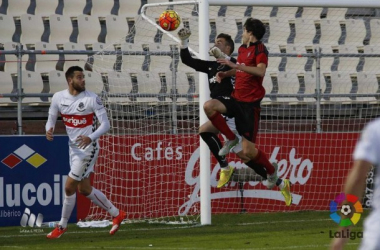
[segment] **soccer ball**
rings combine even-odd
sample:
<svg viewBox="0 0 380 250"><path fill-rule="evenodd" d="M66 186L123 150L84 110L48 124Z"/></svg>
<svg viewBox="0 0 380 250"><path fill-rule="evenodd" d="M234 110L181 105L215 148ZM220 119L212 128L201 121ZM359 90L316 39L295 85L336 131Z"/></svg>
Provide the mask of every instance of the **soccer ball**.
<svg viewBox="0 0 380 250"><path fill-rule="evenodd" d="M176 30L179 26L181 22L180 16L173 10L166 10L160 15L159 19L159 23L160 27L167 31L172 31Z"/></svg>

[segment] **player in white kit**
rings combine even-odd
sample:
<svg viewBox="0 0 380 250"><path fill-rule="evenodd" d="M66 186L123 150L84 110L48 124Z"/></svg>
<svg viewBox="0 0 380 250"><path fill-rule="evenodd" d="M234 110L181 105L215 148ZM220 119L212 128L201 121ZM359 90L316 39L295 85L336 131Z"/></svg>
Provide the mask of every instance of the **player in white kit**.
<svg viewBox="0 0 380 250"><path fill-rule="evenodd" d="M353 154L354 164L347 178L344 190L344 194L351 194L357 196L361 202L366 185L367 173L371 170L372 166L376 167L380 166L380 118L377 119L369 123L364 129L360 139L357 144ZM380 174L377 170L375 177L375 184L372 203L372 210L369 216L365 219L364 226L363 238L359 249L364 250L380 250ZM350 238L335 238L332 243L331 248L333 250L342 250L349 239ZM347 230L347 228L340 228L340 232L342 229Z"/></svg>
<svg viewBox="0 0 380 250"><path fill-rule="evenodd" d="M65 198L63 204L61 220L53 231L48 234L46 238L53 239L58 238L67 231L67 224L70 217L76 201L76 190L101 208L107 211L113 218L113 225L110 232L112 236L119 228L121 223L126 217L126 213L116 208L106 197L103 193L92 186L90 180L90 175L94 170L94 166L98 157L99 149L98 138L109 130L110 126L106 111L100 99L95 93L85 90L85 81L82 67L74 66L68 69L66 73L66 77L68 84L68 89L58 92L53 95L46 127L46 137L49 141L53 141L53 133L59 112L60 113L69 138L70 168L70 172L65 184ZM97 121L99 121L100 125L97 129Z"/></svg>

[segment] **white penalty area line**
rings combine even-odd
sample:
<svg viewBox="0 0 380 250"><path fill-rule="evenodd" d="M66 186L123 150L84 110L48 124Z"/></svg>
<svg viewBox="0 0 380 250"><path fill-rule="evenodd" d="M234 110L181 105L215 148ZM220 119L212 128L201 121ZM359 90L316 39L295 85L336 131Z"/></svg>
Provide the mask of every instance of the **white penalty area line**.
<svg viewBox="0 0 380 250"><path fill-rule="evenodd" d="M294 223L303 222L307 222L314 221L312 222L325 221L331 221L331 219L317 219L313 220L297 220L281 221L271 221L255 222L247 223L243 223L233 224L236 225L255 225L266 224L283 223Z"/></svg>

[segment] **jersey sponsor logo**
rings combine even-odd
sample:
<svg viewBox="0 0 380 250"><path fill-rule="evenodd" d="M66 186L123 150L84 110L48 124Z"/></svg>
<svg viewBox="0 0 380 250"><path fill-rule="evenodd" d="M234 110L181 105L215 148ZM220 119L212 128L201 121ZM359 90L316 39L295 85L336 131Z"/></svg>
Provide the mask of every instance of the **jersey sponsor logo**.
<svg viewBox="0 0 380 250"><path fill-rule="evenodd" d="M92 125L94 112L90 114L84 115L68 115L62 114L62 119L65 125L65 126L69 127L78 128L83 128Z"/></svg>

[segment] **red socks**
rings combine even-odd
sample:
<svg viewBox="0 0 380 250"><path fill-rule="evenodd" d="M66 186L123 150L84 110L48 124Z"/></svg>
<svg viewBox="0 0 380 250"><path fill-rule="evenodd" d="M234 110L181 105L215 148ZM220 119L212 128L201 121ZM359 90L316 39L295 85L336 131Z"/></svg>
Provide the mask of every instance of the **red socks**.
<svg viewBox="0 0 380 250"><path fill-rule="evenodd" d="M220 132L226 136L228 140L234 140L236 136L230 129L226 123L225 119L223 117L219 112L215 112L215 114L209 117L209 119L212 123Z"/></svg>
<svg viewBox="0 0 380 250"><path fill-rule="evenodd" d="M271 175L272 174L274 173L275 169L271 163L270 163L268 158L264 152L259 149L258 148L258 153L256 157L252 161L256 164L263 166L266 170L267 174Z"/></svg>

